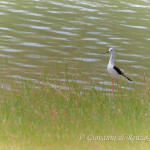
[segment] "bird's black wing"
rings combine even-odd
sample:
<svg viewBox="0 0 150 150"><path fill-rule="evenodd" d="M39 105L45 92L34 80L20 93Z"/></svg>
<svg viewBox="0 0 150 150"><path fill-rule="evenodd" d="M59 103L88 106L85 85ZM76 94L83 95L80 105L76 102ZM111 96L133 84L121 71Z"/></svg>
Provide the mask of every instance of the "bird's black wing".
<svg viewBox="0 0 150 150"><path fill-rule="evenodd" d="M129 78L116 66L112 67L115 69L118 74L123 76L129 80L129 81L134 82Z"/></svg>
<svg viewBox="0 0 150 150"><path fill-rule="evenodd" d="M115 69L115 72L116 70L119 75L123 75L124 73L116 66L112 67Z"/></svg>

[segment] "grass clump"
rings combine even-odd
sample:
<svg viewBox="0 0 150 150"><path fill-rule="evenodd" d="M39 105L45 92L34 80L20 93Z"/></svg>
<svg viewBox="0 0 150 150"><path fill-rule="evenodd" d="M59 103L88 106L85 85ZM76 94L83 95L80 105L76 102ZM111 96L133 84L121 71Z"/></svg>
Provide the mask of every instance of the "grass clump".
<svg viewBox="0 0 150 150"><path fill-rule="evenodd" d="M119 149L141 149L148 149L149 144L149 140L130 140L129 136L138 136L149 137L150 111L150 104L149 89L145 88L144 96L138 92L144 87L138 87L129 90L121 89L113 95L104 93L103 91L98 91L94 88L90 88L83 90L82 84L78 84L72 80L72 82L67 78L67 82L62 84L66 89L59 88L49 81L44 84L40 84L43 82L36 82L29 80L24 80L20 82L11 82L10 86L11 90L1 89L0 114L0 134L1 148L5 149L44 149ZM104 139L104 138L110 136L115 136L116 140ZM119 136L124 136L124 140L119 140Z"/></svg>

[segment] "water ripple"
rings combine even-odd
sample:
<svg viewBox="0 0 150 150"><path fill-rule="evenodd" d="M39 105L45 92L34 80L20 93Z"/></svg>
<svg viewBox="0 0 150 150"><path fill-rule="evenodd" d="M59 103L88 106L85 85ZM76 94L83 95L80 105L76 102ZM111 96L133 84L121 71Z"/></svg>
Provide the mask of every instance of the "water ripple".
<svg viewBox="0 0 150 150"><path fill-rule="evenodd" d="M99 61L99 59L89 58L72 58L75 60L83 61L88 62L92 62Z"/></svg>
<svg viewBox="0 0 150 150"><path fill-rule="evenodd" d="M95 38L84 38L80 40L92 41L97 41L99 39Z"/></svg>
<svg viewBox="0 0 150 150"><path fill-rule="evenodd" d="M142 29L148 29L148 27L140 26L136 26L124 24L120 24L120 25L129 27L133 28Z"/></svg>
<svg viewBox="0 0 150 150"><path fill-rule="evenodd" d="M125 9L123 10L112 10L118 12L119 12L132 13L136 13L136 11L132 10Z"/></svg>
<svg viewBox="0 0 150 150"><path fill-rule="evenodd" d="M25 42L19 44L21 45L28 46L41 47L46 47L46 45L44 45L37 43Z"/></svg>
<svg viewBox="0 0 150 150"><path fill-rule="evenodd" d="M75 12L67 11L68 12L62 11L49 11L47 12L58 14L56 13L61 14L77 14Z"/></svg>
<svg viewBox="0 0 150 150"><path fill-rule="evenodd" d="M73 33L65 31L55 30L51 30L51 32L53 32L61 34L73 36L78 35L78 34Z"/></svg>
<svg viewBox="0 0 150 150"><path fill-rule="evenodd" d="M150 6L143 5L139 4L141 5L137 4L130 3L124 2L120 2L127 5L128 5L132 7L141 8L150 8Z"/></svg>
<svg viewBox="0 0 150 150"><path fill-rule="evenodd" d="M23 52L23 50L10 48L6 46L0 46L1 51L10 52Z"/></svg>
<svg viewBox="0 0 150 150"><path fill-rule="evenodd" d="M62 29L68 30L72 30L70 31L75 30L80 30L80 28L67 27L62 27Z"/></svg>
<svg viewBox="0 0 150 150"><path fill-rule="evenodd" d="M95 12L99 10L88 8L87 8L79 6L72 5L58 2L51 1L50 3L64 7L75 9L78 9L82 11L93 12Z"/></svg>
<svg viewBox="0 0 150 150"><path fill-rule="evenodd" d="M45 30L50 30L50 27L42 26L29 25L25 25L28 27L36 29Z"/></svg>

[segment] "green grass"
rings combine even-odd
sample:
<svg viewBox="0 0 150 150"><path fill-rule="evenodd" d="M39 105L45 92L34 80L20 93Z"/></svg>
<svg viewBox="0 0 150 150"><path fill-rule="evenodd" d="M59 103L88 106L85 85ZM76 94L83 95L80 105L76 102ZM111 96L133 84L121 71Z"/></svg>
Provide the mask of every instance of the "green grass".
<svg viewBox="0 0 150 150"><path fill-rule="evenodd" d="M22 80L21 83L16 83L15 79L8 83L12 90L1 89L0 114L0 149L18 149L25 150L36 149L42 150L53 149L57 150L68 149L81 149L116 150L121 149L130 150L137 149L144 150L149 148L149 140L143 141L128 141L128 136L132 135L141 136L150 136L150 97L149 95L150 91L148 87L134 85L131 90L126 90L120 88L119 93L115 91L114 96L98 91L93 88L87 90L83 90L84 85L73 82L70 82L69 77L65 77L68 82L64 83L60 82L60 85L70 87L66 90L50 86L54 84L49 81L44 80L48 85L43 85L39 83L35 83L30 80ZM99 136L116 136L117 138L115 141L107 141L93 140ZM120 135L125 135L125 140L121 141L118 139ZM84 135L85 139L80 141L79 137L80 135Z"/></svg>

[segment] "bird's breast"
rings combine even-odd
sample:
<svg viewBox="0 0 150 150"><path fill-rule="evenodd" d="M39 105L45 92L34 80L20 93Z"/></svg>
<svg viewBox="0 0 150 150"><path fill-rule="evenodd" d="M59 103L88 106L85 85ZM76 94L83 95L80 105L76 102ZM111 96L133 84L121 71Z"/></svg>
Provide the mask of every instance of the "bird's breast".
<svg viewBox="0 0 150 150"><path fill-rule="evenodd" d="M117 78L119 75L115 70L113 67L113 65L108 65L107 68L108 73L110 74L112 78Z"/></svg>

